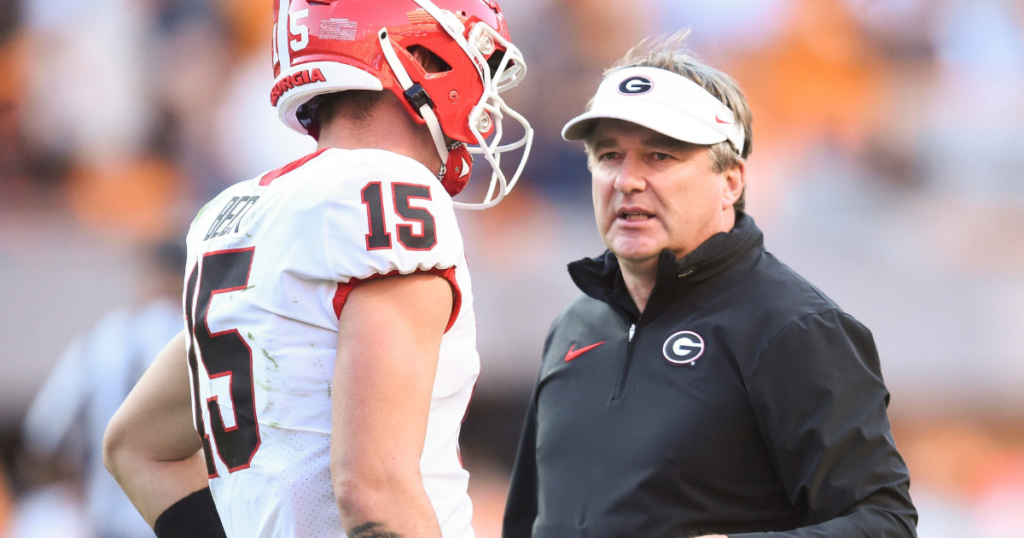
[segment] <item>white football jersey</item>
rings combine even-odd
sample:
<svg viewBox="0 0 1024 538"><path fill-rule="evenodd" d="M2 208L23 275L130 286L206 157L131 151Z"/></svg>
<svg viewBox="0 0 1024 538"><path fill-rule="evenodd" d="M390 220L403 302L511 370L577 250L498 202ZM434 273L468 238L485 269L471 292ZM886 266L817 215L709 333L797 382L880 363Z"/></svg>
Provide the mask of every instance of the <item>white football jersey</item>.
<svg viewBox="0 0 1024 538"><path fill-rule="evenodd" d="M442 339L421 464L424 485L445 538L472 538L470 500L467 494L468 473L462 468L458 452L458 434L479 370L471 285L451 199L434 176L419 162L387 151L327 149L308 156L278 170L228 188L200 211L189 230L185 301L195 422L206 450L211 490L229 538L344 537L330 477L331 400L339 318L348 292L361 280L392 273L432 272L446 278L453 287L453 313Z"/></svg>

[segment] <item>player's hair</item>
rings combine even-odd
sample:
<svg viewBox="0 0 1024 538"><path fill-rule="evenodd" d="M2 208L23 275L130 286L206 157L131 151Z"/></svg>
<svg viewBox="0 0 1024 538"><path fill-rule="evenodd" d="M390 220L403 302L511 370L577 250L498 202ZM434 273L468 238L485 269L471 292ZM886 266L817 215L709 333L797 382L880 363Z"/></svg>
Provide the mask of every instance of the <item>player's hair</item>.
<svg viewBox="0 0 1024 538"><path fill-rule="evenodd" d="M336 118L342 118L359 123L367 121L378 104L384 96L384 92L369 90L347 90L349 91L336 92L318 96L310 103L308 112L321 127L327 125Z"/></svg>
<svg viewBox="0 0 1024 538"><path fill-rule="evenodd" d="M721 173L738 164L750 155L752 147L752 114L745 96L734 79L728 75L700 61L684 44L691 30L683 30L670 35L645 39L629 50L623 58L604 71L605 76L617 70L629 67L650 67L663 69L688 78L699 85L718 99L731 110L744 130L745 138L742 153L738 152L728 140L710 146L709 153L713 171ZM745 188L733 206L737 214L745 210ZM584 141L589 159L593 163L593 131ZM587 110L591 110L593 99L587 106Z"/></svg>
<svg viewBox="0 0 1024 538"><path fill-rule="evenodd" d="M385 92L369 90L349 90L326 94L315 97L297 111L299 117L311 119L313 123L321 127L340 117L356 123L364 123L369 119L377 105L385 98ZM437 73L450 71L451 67L441 58L429 50L418 45L409 50L424 67L428 73Z"/></svg>

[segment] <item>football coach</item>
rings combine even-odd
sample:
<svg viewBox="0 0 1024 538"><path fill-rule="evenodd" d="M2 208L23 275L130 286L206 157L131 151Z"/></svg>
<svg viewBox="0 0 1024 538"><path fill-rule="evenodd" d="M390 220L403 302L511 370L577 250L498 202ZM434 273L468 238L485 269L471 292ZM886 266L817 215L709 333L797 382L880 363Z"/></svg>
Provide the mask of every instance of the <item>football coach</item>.
<svg viewBox="0 0 1024 538"><path fill-rule="evenodd" d="M700 536L880 538L916 536L917 514L909 496L909 473L894 443L886 411L889 398L871 332L829 298L764 249L762 233L744 211L745 161L751 150L751 113L744 96L730 77L696 60L682 48L684 34L632 51L607 72L587 112L567 123L562 134L566 140L584 140L592 179L592 196L598 230L608 250L603 255L569 264L569 274L584 295L557 318L546 340L542 365L521 438L504 519L504 538L667 538Z"/></svg>

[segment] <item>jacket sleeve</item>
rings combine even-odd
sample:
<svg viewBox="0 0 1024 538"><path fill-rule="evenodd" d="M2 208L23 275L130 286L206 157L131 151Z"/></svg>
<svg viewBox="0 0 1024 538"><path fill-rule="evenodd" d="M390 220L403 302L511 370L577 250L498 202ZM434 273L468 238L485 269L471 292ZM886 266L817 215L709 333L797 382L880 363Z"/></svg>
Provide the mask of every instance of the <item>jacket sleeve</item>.
<svg viewBox="0 0 1024 538"><path fill-rule="evenodd" d="M747 388L763 437L791 502L804 514L803 527L788 532L732 534L731 538L799 538L826 537L903 538L916 536L917 514L909 496L909 473L893 441L886 410L889 396L883 382L878 355L870 332L853 318L837 310L802 317L786 326L769 342L747 376Z"/></svg>
<svg viewBox="0 0 1024 538"><path fill-rule="evenodd" d="M533 394L526 417L512 474L510 488L503 521L503 538L531 538L534 521L537 516L537 469L535 456L537 424L536 393Z"/></svg>
<svg viewBox="0 0 1024 538"><path fill-rule="evenodd" d="M512 473L510 488L503 520L503 538L531 538L534 523L538 514L538 472L536 458L538 416L537 407L538 396L544 371L543 358L547 356L556 329L563 316L559 316L553 323L545 339L542 357L542 364L527 412Z"/></svg>

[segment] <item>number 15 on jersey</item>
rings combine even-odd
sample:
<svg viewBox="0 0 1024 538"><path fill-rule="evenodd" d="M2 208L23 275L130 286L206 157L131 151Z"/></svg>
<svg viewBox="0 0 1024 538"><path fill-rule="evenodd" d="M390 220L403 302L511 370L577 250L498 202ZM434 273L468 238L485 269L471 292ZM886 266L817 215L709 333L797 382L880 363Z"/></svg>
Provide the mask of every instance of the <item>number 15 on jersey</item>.
<svg viewBox="0 0 1024 538"><path fill-rule="evenodd" d="M435 220L430 211L424 208L410 206L410 199L432 200L429 187L421 184L393 183L390 195L395 214L405 222L396 226L398 243L407 250L429 251L437 244ZM385 212L383 188L381 182L370 182L361 191L362 202L367 208L368 232L366 236L366 250L392 249L391 234L388 230ZM413 231L414 226L407 223L418 223L421 232L417 234Z"/></svg>

